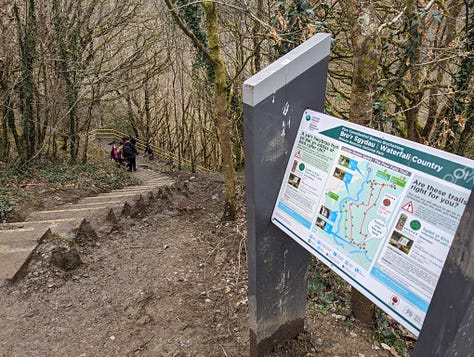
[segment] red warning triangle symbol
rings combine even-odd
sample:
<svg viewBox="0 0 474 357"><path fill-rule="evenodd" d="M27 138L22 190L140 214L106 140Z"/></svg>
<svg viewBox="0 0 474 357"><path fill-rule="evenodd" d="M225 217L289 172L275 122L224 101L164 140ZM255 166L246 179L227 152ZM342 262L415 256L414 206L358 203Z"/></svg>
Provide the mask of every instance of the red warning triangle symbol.
<svg viewBox="0 0 474 357"><path fill-rule="evenodd" d="M414 213L414 208L413 203L414 202L410 201L408 202L404 205L402 207L403 210L405 210L410 213Z"/></svg>

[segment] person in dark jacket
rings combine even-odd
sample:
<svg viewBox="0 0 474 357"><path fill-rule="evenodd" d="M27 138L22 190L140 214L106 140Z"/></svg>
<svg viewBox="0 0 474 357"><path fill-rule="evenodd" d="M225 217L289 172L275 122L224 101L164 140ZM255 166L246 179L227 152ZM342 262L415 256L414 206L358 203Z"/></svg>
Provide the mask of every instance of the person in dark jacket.
<svg viewBox="0 0 474 357"><path fill-rule="evenodd" d="M138 154L137 150L135 146L128 137L124 137L123 140L123 146L122 153L124 157L128 162L128 170L131 171L136 171L136 154Z"/></svg>
<svg viewBox="0 0 474 357"><path fill-rule="evenodd" d="M149 141L147 141L145 150L145 154L148 155L149 160L153 160L154 158L154 154L150 144Z"/></svg>

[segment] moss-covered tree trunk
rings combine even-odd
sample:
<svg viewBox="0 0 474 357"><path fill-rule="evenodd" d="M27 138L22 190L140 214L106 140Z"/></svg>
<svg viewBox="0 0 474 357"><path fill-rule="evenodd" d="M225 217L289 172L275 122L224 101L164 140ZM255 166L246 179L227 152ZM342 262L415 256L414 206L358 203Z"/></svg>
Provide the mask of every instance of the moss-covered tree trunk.
<svg viewBox="0 0 474 357"><path fill-rule="evenodd" d="M419 128L418 118L419 108L419 104L422 98L422 86L420 82L420 70L418 66L421 55L421 39L420 20L418 16L418 3L414 0L406 0L407 16L405 21L405 25L407 34L407 42L404 59L402 66L405 80L407 84L405 88L405 100L398 94L400 104L405 107L406 115L406 119L407 139L414 141L421 141L421 135Z"/></svg>
<svg viewBox="0 0 474 357"><path fill-rule="evenodd" d="M214 85L216 105L216 122L219 133L219 142L221 147L225 178L225 183L226 191L224 213L223 218L226 219L234 220L236 215L236 193L235 189L236 183L236 174L233 166L232 129L231 122L228 117L226 69L221 53L220 49L218 20L216 4L212 2L204 2L203 5L206 15L206 25L209 44L209 52L214 72Z"/></svg>
<svg viewBox="0 0 474 357"><path fill-rule="evenodd" d="M474 0L466 1L465 53L455 77L455 93L450 108L448 116L449 120L449 127L454 134L447 138L446 149L461 155L465 155L473 136L474 116L474 57L473 53L474 49Z"/></svg>
<svg viewBox="0 0 474 357"><path fill-rule="evenodd" d="M223 219L230 220L234 220L236 216L236 173L234 167L233 147L232 138L233 129L232 124L229 118L229 98L228 94L232 89L227 82L225 63L221 54L219 35L219 30L217 8L216 3L207 1L201 3L206 15L205 21L207 36L207 44L202 38L198 37L179 14L174 2L171 0L164 0L166 5L170 10L172 15L176 22L183 31L192 41L196 49L211 63L213 72L213 85L216 104L215 111L215 119L221 151L225 180L225 203L223 215Z"/></svg>

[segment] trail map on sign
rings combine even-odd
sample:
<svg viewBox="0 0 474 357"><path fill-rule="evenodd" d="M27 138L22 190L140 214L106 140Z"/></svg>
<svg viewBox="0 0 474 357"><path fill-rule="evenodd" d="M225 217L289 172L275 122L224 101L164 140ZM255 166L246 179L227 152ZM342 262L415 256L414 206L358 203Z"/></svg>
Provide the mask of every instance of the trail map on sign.
<svg viewBox="0 0 474 357"><path fill-rule="evenodd" d="M416 335L420 331L450 247L474 184L474 161L360 126L307 109L303 115L274 208L271 221L292 238Z"/></svg>
<svg viewBox="0 0 474 357"><path fill-rule="evenodd" d="M405 192L406 180L405 176L376 164L355 154L346 153L343 149L331 176L327 183L323 201L313 230L321 229L325 234L321 237L329 243L341 249L356 263L364 270L368 270L387 233L388 223L392 220L395 213L395 208L398 204L400 195Z"/></svg>

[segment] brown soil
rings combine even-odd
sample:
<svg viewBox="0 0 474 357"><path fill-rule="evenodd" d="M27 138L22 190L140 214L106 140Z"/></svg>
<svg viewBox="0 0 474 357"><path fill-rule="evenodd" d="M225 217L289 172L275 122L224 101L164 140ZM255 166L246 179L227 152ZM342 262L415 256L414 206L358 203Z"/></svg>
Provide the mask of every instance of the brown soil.
<svg viewBox="0 0 474 357"><path fill-rule="evenodd" d="M220 176L183 174L180 178L179 189L151 202L142 218L121 220L120 225L110 233L99 233L98 241L74 246L57 236L51 236L38 248L26 278L14 284L4 284L0 289L0 356L153 356L174 357L249 356L249 344L247 293L246 229L244 208L240 206L238 219L234 222L221 222L223 183ZM388 350L373 340L372 332L356 323L349 323L341 316L309 308L306 320L306 331L299 338L277 347L271 357L290 356L386 356L397 355L393 348ZM72 250L72 264L63 265L56 263L58 255Z"/></svg>

